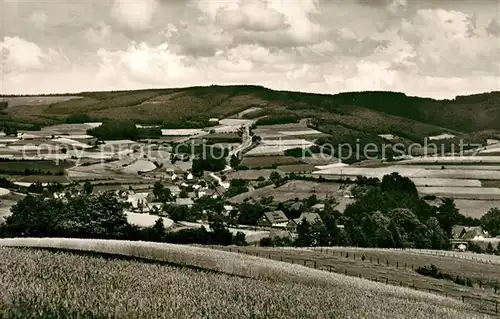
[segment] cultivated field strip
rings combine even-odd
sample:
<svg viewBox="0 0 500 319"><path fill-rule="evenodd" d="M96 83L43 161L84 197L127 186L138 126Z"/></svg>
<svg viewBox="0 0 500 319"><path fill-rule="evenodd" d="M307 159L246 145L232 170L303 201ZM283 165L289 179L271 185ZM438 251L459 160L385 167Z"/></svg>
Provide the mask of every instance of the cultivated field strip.
<svg viewBox="0 0 500 319"><path fill-rule="evenodd" d="M418 186L431 187L482 187L482 184L480 180L468 179L462 179L428 178L410 178L418 188Z"/></svg>
<svg viewBox="0 0 500 319"><path fill-rule="evenodd" d="M464 199L477 200L500 200L500 188L473 187L416 187L421 195L434 195L438 197L444 197Z"/></svg>
<svg viewBox="0 0 500 319"><path fill-rule="evenodd" d="M312 174L319 175L331 175L347 177L354 177L361 176L382 178L384 176L396 172L403 176L411 178L429 178L464 179L470 179L475 180L479 179L484 180L500 180L500 170L468 169L458 169L454 168L442 169L426 169L418 167L413 167L409 165L405 167L401 166L395 167L390 166L388 167L373 168L359 167L339 167L316 171Z"/></svg>

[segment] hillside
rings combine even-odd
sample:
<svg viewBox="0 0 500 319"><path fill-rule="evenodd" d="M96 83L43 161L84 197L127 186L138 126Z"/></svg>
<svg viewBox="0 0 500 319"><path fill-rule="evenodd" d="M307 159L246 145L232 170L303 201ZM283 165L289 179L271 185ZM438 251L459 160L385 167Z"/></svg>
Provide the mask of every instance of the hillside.
<svg viewBox="0 0 500 319"><path fill-rule="evenodd" d="M353 92L330 95L279 91L275 91L259 86L212 86L206 87L106 92L87 92L64 96L46 96L35 101L26 97L6 97L2 99L9 102L9 107L1 113L0 122L50 124L62 122L70 115L86 114L92 119L98 120L109 119L131 119L139 123L155 123L160 124L164 121L181 121L187 118L199 118L201 113L206 117L227 117L253 107L258 107L262 109L241 116L248 117L275 114L294 114L300 117L316 119L319 128L334 134L339 132L349 135L362 133L366 135L392 133L411 140L419 140L426 136L446 131L454 133L468 133L498 129L497 125L500 121L500 92L489 93L460 97L453 100L435 100L427 98L409 97L402 93L388 92Z"/></svg>
<svg viewBox="0 0 500 319"><path fill-rule="evenodd" d="M84 318L108 317L135 318L194 318L198 317L221 318L377 318L386 317L409 318L435 318L478 317L466 305L454 300L424 293L303 267L259 258L201 248L163 244L95 240L59 239L0 240L0 246L50 247L111 254L116 254L110 260L100 256L76 255L68 253L8 248L0 248L0 287L3 292L3 301L0 305L0 311L4 318L36 318L71 314ZM118 255L168 262L170 264L155 264L116 259Z"/></svg>

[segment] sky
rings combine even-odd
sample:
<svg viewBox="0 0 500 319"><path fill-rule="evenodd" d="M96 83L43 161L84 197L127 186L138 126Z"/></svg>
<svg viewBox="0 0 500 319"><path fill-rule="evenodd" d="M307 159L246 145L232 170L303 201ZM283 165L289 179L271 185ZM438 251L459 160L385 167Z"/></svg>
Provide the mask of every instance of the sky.
<svg viewBox="0 0 500 319"><path fill-rule="evenodd" d="M325 93L373 90L396 91L410 95L443 98L500 90L500 0L78 0L0 0L1 31L0 36L1 63L0 68L0 94L29 94L216 85L251 84L262 85L273 89Z"/></svg>

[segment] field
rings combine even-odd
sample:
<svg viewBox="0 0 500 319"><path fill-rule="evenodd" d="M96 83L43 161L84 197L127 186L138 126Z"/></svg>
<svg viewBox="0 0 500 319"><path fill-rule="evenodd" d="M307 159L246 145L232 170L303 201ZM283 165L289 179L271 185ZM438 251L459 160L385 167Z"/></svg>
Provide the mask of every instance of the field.
<svg viewBox="0 0 500 319"><path fill-rule="evenodd" d="M28 183L34 183L38 182L45 183L62 183L60 184L68 183L70 182L68 178L66 176L56 175L30 175L28 176L24 176L16 180L17 182Z"/></svg>
<svg viewBox="0 0 500 319"><path fill-rule="evenodd" d="M315 144L310 141L303 139L296 139L287 137L286 139L266 139L261 142L261 145L258 146L246 153L247 155L252 156L278 155L281 155L287 150L298 148L305 149Z"/></svg>
<svg viewBox="0 0 500 319"><path fill-rule="evenodd" d="M280 166L285 165L300 164L301 162L296 158L288 156L256 156L258 157L245 156L240 164L242 166L250 167L251 168L260 167L264 168L265 167L270 167L274 165Z"/></svg>
<svg viewBox="0 0 500 319"><path fill-rule="evenodd" d="M13 107L23 105L32 106L49 104L54 103L62 102L74 99L80 99L83 97L77 96L35 96L31 97L0 97L0 101L8 101L8 107Z"/></svg>
<svg viewBox="0 0 500 319"><path fill-rule="evenodd" d="M459 199L455 199L455 203L457 208L459 209L461 214L472 217L476 218L480 218L492 208L500 208L500 200L479 200Z"/></svg>
<svg viewBox="0 0 500 319"><path fill-rule="evenodd" d="M500 188L471 187L416 187L421 195L434 195L438 197L445 197L459 199L467 199L474 200L472 199L483 200L500 200Z"/></svg>
<svg viewBox="0 0 500 319"><path fill-rule="evenodd" d="M160 217L155 215L136 213L130 212L126 212L127 219L129 223L142 227L150 227L154 225L155 223ZM170 219L163 217L162 217L164 224L165 228L169 228L173 225L173 221Z"/></svg>
<svg viewBox="0 0 500 319"><path fill-rule="evenodd" d="M71 162L65 161L60 161L58 164L54 161L49 161L35 160L31 161L25 160L0 160L0 171L5 173L16 174L23 173L27 170L33 170L37 171L39 170L45 173L49 173L54 174L62 172L73 165Z"/></svg>
<svg viewBox="0 0 500 319"><path fill-rule="evenodd" d="M397 285L413 287L417 289L454 297L462 300L462 296L470 297L466 301L484 308L495 314L495 301L500 302L500 293L495 293L494 287L499 285L500 267L496 264L473 260L466 256L453 256L453 251L447 256L443 252L438 254L434 251L422 252L415 250L404 251L393 249L371 249L340 247L314 248L270 248L248 247L229 248L225 247L213 247L222 250L229 250L270 259L283 261L338 273L347 274L351 276L365 278L380 282L387 282ZM423 276L414 271L418 268L431 263L437 266L440 270L452 275L470 279L474 287L468 287L456 284L452 281L440 280ZM496 256L481 255L487 258L495 258ZM485 299L481 304L480 299Z"/></svg>
<svg viewBox="0 0 500 319"><path fill-rule="evenodd" d="M471 169L453 168L440 169L440 167L436 167L435 169L425 169L409 165L406 167L402 166L373 168L359 167L340 167L327 169L323 170L315 171L314 174L319 175L332 175L348 177L356 177L360 175L371 177L376 177L381 178L385 175L397 172L401 175L413 178L465 179L471 179L475 180L479 179L484 180L500 180L500 170Z"/></svg>
<svg viewBox="0 0 500 319"><path fill-rule="evenodd" d="M298 164L294 165L289 165L279 166L278 169L279 171L287 173L312 173L315 169L314 165L306 164Z"/></svg>
<svg viewBox="0 0 500 319"><path fill-rule="evenodd" d="M320 183L305 181L288 181L286 184L276 188L274 185L268 186L238 195L230 199L232 202L237 203L243 202L246 198L251 198L255 200L265 197L272 196L276 202L282 202L295 199L296 198L305 199L314 194L320 199L324 199L327 197L333 197L338 198L342 197L343 192L341 188L341 184L333 183Z"/></svg>
<svg viewBox="0 0 500 319"><path fill-rule="evenodd" d="M481 180L465 179L457 179L435 178L413 178L411 179L415 184L417 186L442 187L481 187L482 185Z"/></svg>
<svg viewBox="0 0 500 319"><path fill-rule="evenodd" d="M236 171L230 172L226 174L228 180L239 179L252 180L256 180L260 177L264 177L267 181L272 173L276 171L280 172L281 174L284 173L277 170L269 169L261 169L259 170L246 170Z"/></svg>
<svg viewBox="0 0 500 319"><path fill-rule="evenodd" d="M2 311L8 317L25 317L35 312L53 317L63 314L84 314L88 317L179 318L207 317L218 318L349 318L353 317L372 318L394 317L399 318L442 318L473 317L479 315L466 305L454 300L405 288L396 287L269 260L202 248L151 243L87 240L29 240L1 240L0 245L10 245L64 248L157 260L190 267L197 267L215 272L201 272L191 269L155 264L141 263L131 260L107 260L100 258L62 253L1 248L1 279L0 284L5 302Z"/></svg>

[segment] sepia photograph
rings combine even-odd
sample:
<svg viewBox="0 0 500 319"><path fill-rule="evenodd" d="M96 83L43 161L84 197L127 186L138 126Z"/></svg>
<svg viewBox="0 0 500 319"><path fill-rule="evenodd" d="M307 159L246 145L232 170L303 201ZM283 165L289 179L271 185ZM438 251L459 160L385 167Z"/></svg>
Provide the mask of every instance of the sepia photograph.
<svg viewBox="0 0 500 319"><path fill-rule="evenodd" d="M414 319L500 318L500 0L0 0L0 319L89 318L150 319L261 319L379 318Z"/></svg>

